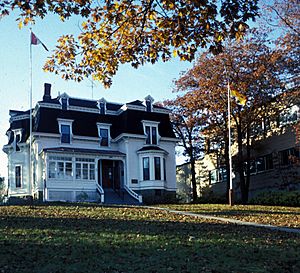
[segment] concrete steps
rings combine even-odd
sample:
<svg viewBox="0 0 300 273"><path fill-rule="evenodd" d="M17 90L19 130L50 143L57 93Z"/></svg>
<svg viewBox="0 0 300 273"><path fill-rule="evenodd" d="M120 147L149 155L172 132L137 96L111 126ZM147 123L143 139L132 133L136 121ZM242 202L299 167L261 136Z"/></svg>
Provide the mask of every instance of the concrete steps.
<svg viewBox="0 0 300 273"><path fill-rule="evenodd" d="M140 203L138 201L128 194L126 190L122 189L118 192L117 192L112 189L104 189L104 204L126 205L140 205Z"/></svg>

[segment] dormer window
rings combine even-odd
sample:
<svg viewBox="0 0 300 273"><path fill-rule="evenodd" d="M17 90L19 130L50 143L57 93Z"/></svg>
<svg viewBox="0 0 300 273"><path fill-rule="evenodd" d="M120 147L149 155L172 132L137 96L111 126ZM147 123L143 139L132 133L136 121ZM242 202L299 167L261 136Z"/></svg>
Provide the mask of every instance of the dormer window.
<svg viewBox="0 0 300 273"><path fill-rule="evenodd" d="M148 112L152 112L153 105L152 105L154 101L154 100L150 95L145 98L145 102L144 103L146 107L146 111Z"/></svg>
<svg viewBox="0 0 300 273"><path fill-rule="evenodd" d="M158 143L159 136L158 131L158 126L159 122L149 121L143 121L142 120L144 129L144 133L146 136L146 144L151 145L157 145Z"/></svg>
<svg viewBox="0 0 300 273"><path fill-rule="evenodd" d="M67 110L68 106L68 102L67 98L62 98L61 102L62 106L62 110Z"/></svg>
<svg viewBox="0 0 300 273"><path fill-rule="evenodd" d="M63 144L71 144L72 138L72 124L73 120L58 119L59 125L60 137L62 145Z"/></svg>
<svg viewBox="0 0 300 273"><path fill-rule="evenodd" d="M146 110L147 112L151 112L152 108L151 101L147 100L146 103Z"/></svg>
<svg viewBox="0 0 300 273"><path fill-rule="evenodd" d="M70 125L61 125L61 143L70 143L71 141L71 132Z"/></svg>
<svg viewBox="0 0 300 273"><path fill-rule="evenodd" d="M110 128L111 124L109 124L97 123L98 128L98 132L100 140L100 146L103 147L109 147L110 145Z"/></svg>
<svg viewBox="0 0 300 273"><path fill-rule="evenodd" d="M14 141L13 143L15 152L16 151L20 151L20 147L17 145L20 143L22 136L22 131L20 130L15 130L14 133Z"/></svg>
<svg viewBox="0 0 300 273"><path fill-rule="evenodd" d="M102 99L98 100L97 105L99 109L99 111L101 115L105 115L106 113L106 101L103 97Z"/></svg>
<svg viewBox="0 0 300 273"><path fill-rule="evenodd" d="M65 93L63 93L60 97L60 101L62 109L63 110L68 110L69 102L69 96Z"/></svg>

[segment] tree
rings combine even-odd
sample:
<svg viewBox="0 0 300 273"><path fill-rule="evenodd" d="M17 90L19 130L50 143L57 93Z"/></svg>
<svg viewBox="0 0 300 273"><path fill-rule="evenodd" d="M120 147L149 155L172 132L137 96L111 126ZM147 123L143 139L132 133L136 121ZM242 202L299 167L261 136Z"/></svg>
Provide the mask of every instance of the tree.
<svg viewBox="0 0 300 273"><path fill-rule="evenodd" d="M0 203L2 202L6 191L4 181L5 183L5 178L0 176Z"/></svg>
<svg viewBox="0 0 300 273"><path fill-rule="evenodd" d="M80 80L91 75L95 79L100 81L108 88L112 82L112 78L116 73L120 64L129 63L136 68L147 62L154 63L159 60L167 61L174 56L179 56L181 60L193 60L198 48L209 47L212 52L220 52L222 48L222 43L226 37L239 38L243 35L248 27L246 23L250 19L254 20L258 12L257 0L226 0L222 1L208 0L145 0L135 1L131 0L99 1L84 0L66 1L56 0L52 1L48 0L4 0L0 5L0 12L3 16L8 15L11 10L18 10L20 14L19 21L19 26L33 23L36 17L44 18L46 14L51 12L60 16L63 21L67 19L74 14L80 14L84 19L81 32L76 39L72 34L63 36L58 40L58 44L52 56L45 65L44 70L62 74L63 78L68 79Z"/></svg>
<svg viewBox="0 0 300 273"><path fill-rule="evenodd" d="M228 151L226 147L228 147L227 110L227 83L229 82L232 90L236 90L243 95L247 97L247 104L242 106L232 99L231 113L233 137L235 142L237 151L235 163L235 168L239 176L239 182L242 200L243 204L247 202L250 179L251 148L257 139L262 134L256 134L257 127L262 121L266 117L266 113L273 115L279 110L279 103L275 104L276 96L284 90L284 85L281 80L281 75L282 67L281 62L282 58L281 51L275 48L273 49L267 46L267 41L266 36L261 34L254 29L243 41L229 44L220 55L214 56L209 53L201 54L194 67L186 73L175 83L178 91L186 91L193 99L192 104L186 102L189 108L195 113L202 109L202 112L206 112L209 117L207 120L208 125L205 129L206 134L211 140L213 135L218 136L218 142L222 144L219 148L224 149L226 169L229 170L228 161ZM246 165L246 177L244 175Z"/></svg>
<svg viewBox="0 0 300 273"><path fill-rule="evenodd" d="M300 79L299 77L300 73L300 7L298 0L276 0L271 4L268 2L264 3L264 8L262 9L261 20L266 21L270 27L270 31L275 31L276 43L276 44L282 51L282 53L285 57L284 68L285 68L284 72L286 73L287 77L292 85L299 85ZM279 38L276 33L280 33Z"/></svg>
<svg viewBox="0 0 300 273"><path fill-rule="evenodd" d="M192 190L193 202L196 202L198 197L197 194L197 188L195 166L196 160L201 156L201 152L203 152L203 139L201 135L202 125L205 119L205 115L202 115L198 112L190 111L189 104L191 98L188 98L190 94L186 94L186 95L182 97L178 97L173 100L168 100L164 101L163 105L171 110L171 120L175 134L180 140L180 144L178 144L184 148L184 155L188 157L191 165L191 178Z"/></svg>

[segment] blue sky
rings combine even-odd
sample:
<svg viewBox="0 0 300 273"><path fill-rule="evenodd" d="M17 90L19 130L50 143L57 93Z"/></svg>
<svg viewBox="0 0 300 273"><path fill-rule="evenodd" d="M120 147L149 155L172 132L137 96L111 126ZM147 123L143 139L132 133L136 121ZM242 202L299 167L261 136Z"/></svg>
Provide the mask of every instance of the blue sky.
<svg viewBox="0 0 300 273"><path fill-rule="evenodd" d="M114 78L112 88L106 89L99 83L95 82L95 86L92 93L91 82L87 80L80 83L76 83L71 81L65 81L59 76L49 73L43 72L42 68L45 61L50 54L41 45L33 46L33 105L43 97L43 86L45 82L52 84L52 96L57 96L59 92L65 92L73 97L92 98L96 99L104 97L106 100L116 102L128 102L137 99L142 99L150 94L157 101L176 96L172 92L173 84L173 80L179 78L181 72L186 70L193 65L187 62L181 62L176 59L166 63L159 63L154 65L148 64L138 69L134 69L129 65L122 65ZM7 176L7 163L6 154L2 152L2 148L7 142L6 131L9 127L9 109L22 110L29 110L30 72L29 49L29 27L25 27L19 31L16 20L17 16L13 14L0 20L0 99L1 103L0 112L0 176ZM37 37L47 46L50 51L55 48L56 42L60 35L78 32L80 21L80 17L75 17L63 23L57 17L49 16L42 20L38 20L32 28Z"/></svg>

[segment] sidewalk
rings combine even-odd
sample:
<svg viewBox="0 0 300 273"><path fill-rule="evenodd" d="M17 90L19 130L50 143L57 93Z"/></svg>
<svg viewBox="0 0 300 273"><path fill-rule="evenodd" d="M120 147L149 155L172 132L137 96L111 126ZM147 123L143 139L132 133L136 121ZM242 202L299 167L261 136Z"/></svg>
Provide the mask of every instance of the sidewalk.
<svg viewBox="0 0 300 273"><path fill-rule="evenodd" d="M216 220L234 224L241 225L256 227L261 228L267 228L273 230L287 232L292 233L296 233L300 234L300 229L285 227L276 226L272 225L255 223L256 222L247 222L233 219L229 218L220 217L201 214L190 212L174 210L166 208L160 207L144 206L147 208L161 210L176 214L189 216L203 218L203 219Z"/></svg>

